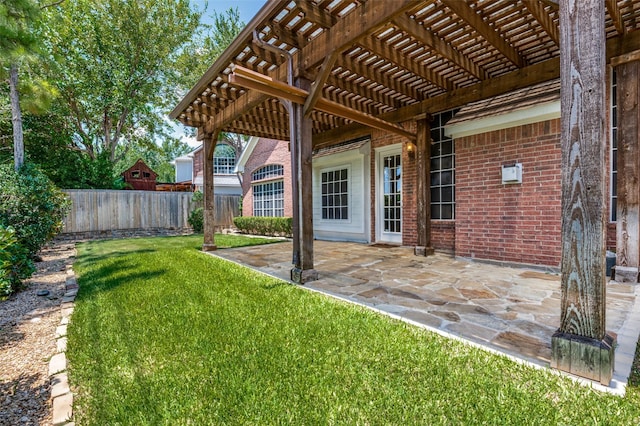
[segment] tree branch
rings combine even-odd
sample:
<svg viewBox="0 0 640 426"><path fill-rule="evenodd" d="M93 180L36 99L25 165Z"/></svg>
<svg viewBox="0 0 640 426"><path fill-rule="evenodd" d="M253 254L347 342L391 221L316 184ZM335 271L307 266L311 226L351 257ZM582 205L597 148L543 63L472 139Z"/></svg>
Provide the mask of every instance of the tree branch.
<svg viewBox="0 0 640 426"><path fill-rule="evenodd" d="M59 0L49 4L48 4L41 6L40 7L41 10L58 5L64 2L64 0Z"/></svg>

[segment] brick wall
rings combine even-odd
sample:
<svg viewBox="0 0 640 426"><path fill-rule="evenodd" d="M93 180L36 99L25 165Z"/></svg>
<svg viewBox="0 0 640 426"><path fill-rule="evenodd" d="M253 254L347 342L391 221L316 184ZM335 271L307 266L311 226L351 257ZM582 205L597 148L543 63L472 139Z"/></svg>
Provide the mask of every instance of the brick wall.
<svg viewBox="0 0 640 426"><path fill-rule="evenodd" d="M431 228L432 236L431 240L433 248L437 250L446 252L453 253L455 249L455 241L456 225L454 220L437 220L431 222Z"/></svg>
<svg viewBox="0 0 640 426"><path fill-rule="evenodd" d="M193 154L193 175L194 179L200 172L200 174L204 180L204 170L203 172L204 162L203 160L204 156L204 150L203 148L198 150Z"/></svg>
<svg viewBox="0 0 640 426"><path fill-rule="evenodd" d="M284 170L284 215L290 217L293 215L292 210L291 167L291 159L287 141L280 141L271 139L261 138L258 142L253 151L245 166L242 180L243 200L243 207L242 216L253 216L253 200L251 175L257 169L263 166L271 164L278 164L283 166ZM270 181L266 179L264 182Z"/></svg>
<svg viewBox="0 0 640 426"><path fill-rule="evenodd" d="M561 250L561 179L560 119L548 121L461 138L455 140L456 164L456 204L455 251L458 256L542 265L559 266ZM501 180L501 165L518 162L523 164L523 184L502 185Z"/></svg>

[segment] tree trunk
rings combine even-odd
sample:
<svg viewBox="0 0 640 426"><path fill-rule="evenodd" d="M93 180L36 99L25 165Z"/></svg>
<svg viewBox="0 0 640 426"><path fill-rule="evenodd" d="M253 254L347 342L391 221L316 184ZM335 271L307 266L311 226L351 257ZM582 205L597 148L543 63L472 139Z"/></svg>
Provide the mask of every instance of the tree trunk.
<svg viewBox="0 0 640 426"><path fill-rule="evenodd" d="M11 64L10 69L10 76L9 80L12 117L14 146L14 162L16 171L24 164L24 149L23 130L18 88L18 66L15 64Z"/></svg>

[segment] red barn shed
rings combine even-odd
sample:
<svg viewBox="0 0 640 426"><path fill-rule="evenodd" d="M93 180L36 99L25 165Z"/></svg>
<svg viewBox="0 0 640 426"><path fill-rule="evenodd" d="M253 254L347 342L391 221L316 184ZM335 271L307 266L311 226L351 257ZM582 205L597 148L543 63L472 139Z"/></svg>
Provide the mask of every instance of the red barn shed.
<svg viewBox="0 0 640 426"><path fill-rule="evenodd" d="M121 174L123 177L128 189L155 191L157 175L142 159L138 159L134 165Z"/></svg>

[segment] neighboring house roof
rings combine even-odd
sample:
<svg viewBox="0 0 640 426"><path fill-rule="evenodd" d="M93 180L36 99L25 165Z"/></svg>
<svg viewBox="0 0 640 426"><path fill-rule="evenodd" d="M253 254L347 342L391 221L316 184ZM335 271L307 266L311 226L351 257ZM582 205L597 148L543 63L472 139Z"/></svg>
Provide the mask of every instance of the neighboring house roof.
<svg viewBox="0 0 640 426"><path fill-rule="evenodd" d="M240 181L237 175L226 175L216 174L214 178L214 186L219 187L225 186L229 186L240 187ZM195 185L203 185L203 176L201 172L195 176L193 183Z"/></svg>
<svg viewBox="0 0 640 426"><path fill-rule="evenodd" d="M332 155L341 153L352 150L359 149L370 141L370 137L366 137L354 141L350 141L336 145L314 151L313 156L318 157Z"/></svg>
<svg viewBox="0 0 640 426"><path fill-rule="evenodd" d="M521 125L534 123L560 117L560 81L556 79L466 105L458 111L445 127L445 135L455 138L467 136Z"/></svg>
<svg viewBox="0 0 640 426"><path fill-rule="evenodd" d="M241 154L234 170L235 173L240 173L244 172L244 168L248 160L251 156L260 138L253 135L249 140L247 144Z"/></svg>

